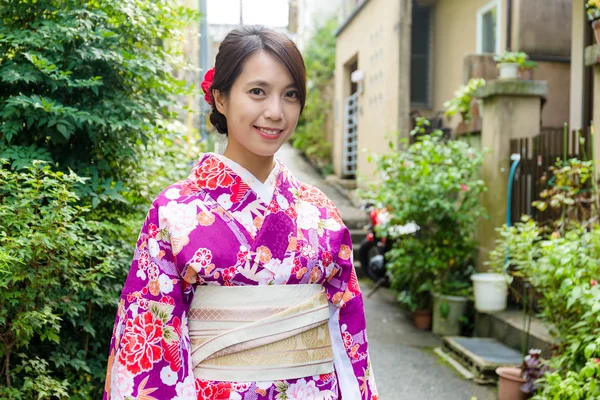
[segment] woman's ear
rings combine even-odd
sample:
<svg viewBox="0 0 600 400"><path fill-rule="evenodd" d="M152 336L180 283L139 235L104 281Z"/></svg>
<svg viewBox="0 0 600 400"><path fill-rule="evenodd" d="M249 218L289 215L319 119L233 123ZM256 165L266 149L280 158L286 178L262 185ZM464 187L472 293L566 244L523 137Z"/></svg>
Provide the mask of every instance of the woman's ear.
<svg viewBox="0 0 600 400"><path fill-rule="evenodd" d="M213 90L212 92L215 100L215 106L218 111L226 117L226 109L225 105L227 100L225 95L224 95L218 90Z"/></svg>

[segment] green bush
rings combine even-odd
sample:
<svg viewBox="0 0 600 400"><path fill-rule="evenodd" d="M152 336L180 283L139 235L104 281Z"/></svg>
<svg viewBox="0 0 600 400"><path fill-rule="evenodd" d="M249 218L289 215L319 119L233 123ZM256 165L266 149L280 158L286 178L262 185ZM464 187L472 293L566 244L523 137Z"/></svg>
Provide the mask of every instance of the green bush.
<svg viewBox="0 0 600 400"><path fill-rule="evenodd" d="M20 399L49 398L99 399L103 390L109 344L119 295L130 264L136 237L150 202L165 186L188 175L191 161L206 147L174 122L176 115L171 109L176 97L195 90L173 76L173 68L188 68L169 42L176 41L187 22L197 23L198 13L176 6L175 1L131 0L22 0L18 1L0 0L0 157L9 160L0 164L0 235L0 281L2 286L0 330L3 334L0 355L0 398ZM88 178L84 181L69 171ZM46 160L46 165L33 160Z"/></svg>
<svg viewBox="0 0 600 400"><path fill-rule="evenodd" d="M128 189L136 191L136 183L128 173L135 168L141 153L141 144L170 131L170 122L176 115L168 108L174 105L174 96L188 94L192 89L172 75L173 67L185 67L180 56L164 44L176 39L185 23L197 19L196 13L174 5L172 1L158 2L147 0L101 0L92 2L80 0L1 0L0 5L0 139L0 156L12 159L14 168L25 160L48 159L65 172L69 167L80 175L92 178L82 189L86 198L90 195L94 206L108 200L125 202L123 195Z"/></svg>
<svg viewBox="0 0 600 400"><path fill-rule="evenodd" d="M485 214L479 196L485 189L484 183L479 177L484 153L470 147L466 142L444 139L440 130L432 133L416 137L416 142L399 151L393 151L376 157L377 170L381 178L380 183L372 188L370 196L379 207L386 207L389 211L390 219L381 226L382 234L389 235L393 226L403 226L412 222L420 228L416 233L392 236L393 248L387 255L389 272L393 286L402 293L400 299L413 309L427 306L431 289L449 295L468 294L471 287L469 279L476 243L474 238L476 221ZM422 134L429 122L420 117L413 135Z"/></svg>
<svg viewBox="0 0 600 400"><path fill-rule="evenodd" d="M496 271L505 272L510 276L518 276L529 282L538 295L539 315L550 326L554 341L553 353L546 363L554 371L545 375L539 382L541 387L534 399L580 399L597 398L600 390L597 385L600 351L600 287L598 283L600 276L600 231L595 214L591 212L590 205L596 203L596 194L591 183L592 163L574 160L558 161L556 166L551 168L550 186L541 193L541 200L535 203L539 210L555 209L560 211L560 217L550 223L541 224L528 217L511 227L503 226L500 231L502 237L489 260Z"/></svg>
<svg viewBox="0 0 600 400"><path fill-rule="evenodd" d="M4 267L0 275L0 354L2 361L2 375L5 385L0 385L0 394L12 399L33 398L66 397L67 389L83 389L64 380L64 375L51 373L52 368L58 370L67 366L89 378L92 371L85 361L91 353L102 351L95 344L97 330L93 321L98 316L87 313L95 305L103 305L116 300L109 298L116 294L114 290L108 290L104 285L113 272L117 249L105 243L101 234L107 229L99 222L88 221L84 218L89 209L77 205L79 199L72 189L84 180L73 173L53 172L47 164L34 161L34 165L17 172L0 167L0 252ZM70 333L81 336L86 345L80 354L71 354L72 343L62 337L64 325L77 327L79 331ZM8 161L2 160L0 166L5 167Z"/></svg>

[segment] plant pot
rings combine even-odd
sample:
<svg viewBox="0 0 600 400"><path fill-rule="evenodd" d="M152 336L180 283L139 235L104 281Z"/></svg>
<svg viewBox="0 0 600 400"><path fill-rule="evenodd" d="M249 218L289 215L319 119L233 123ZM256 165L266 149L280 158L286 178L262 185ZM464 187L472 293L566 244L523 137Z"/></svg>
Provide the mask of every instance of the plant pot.
<svg viewBox="0 0 600 400"><path fill-rule="evenodd" d="M484 313L491 313L506 310L507 302L508 289L506 280L503 274L495 273L478 273L471 276L474 286L475 307L477 311Z"/></svg>
<svg viewBox="0 0 600 400"><path fill-rule="evenodd" d="M519 71L520 79L523 80L533 80L533 69L529 68L521 68Z"/></svg>
<svg viewBox="0 0 600 400"><path fill-rule="evenodd" d="M461 332L461 320L466 314L468 302L468 298L463 296L454 296L444 295L437 293L433 293L433 333L443 336L459 336ZM447 316L442 308L447 303Z"/></svg>
<svg viewBox="0 0 600 400"><path fill-rule="evenodd" d="M499 367L495 370L499 377L498 386L498 400L526 400L526 394L520 390L521 386L527 381L521 377L521 369L518 367Z"/></svg>
<svg viewBox="0 0 600 400"><path fill-rule="evenodd" d="M598 44L600 44L600 20L594 20L592 23L592 29L593 29L597 45Z"/></svg>
<svg viewBox="0 0 600 400"><path fill-rule="evenodd" d="M499 79L519 79L519 69L520 67L518 63L500 63L499 66Z"/></svg>
<svg viewBox="0 0 600 400"><path fill-rule="evenodd" d="M431 328L432 320L432 310L417 310L412 313L413 322L416 328L420 330L428 330Z"/></svg>

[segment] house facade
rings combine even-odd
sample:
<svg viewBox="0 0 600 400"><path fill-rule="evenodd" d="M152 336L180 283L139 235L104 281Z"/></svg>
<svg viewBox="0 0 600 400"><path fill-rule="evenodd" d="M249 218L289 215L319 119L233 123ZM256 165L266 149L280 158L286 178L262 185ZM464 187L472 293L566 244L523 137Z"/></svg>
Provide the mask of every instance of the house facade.
<svg viewBox="0 0 600 400"><path fill-rule="evenodd" d="M340 178L354 179L362 177L367 181L374 180L374 166L368 162L368 152L381 153L389 150L389 135L398 131L401 137L408 137L411 124L411 115L422 115L431 118L440 117L445 101L451 99L458 88L471 78L496 79L497 71L493 56L507 49L526 52L539 64L532 79L548 81L550 91L542 112L542 127L557 127L570 120L571 77L572 1L566 0L346 0L344 7L353 9L337 31L334 147L333 158L335 172ZM446 126L455 129L459 120L443 121Z"/></svg>

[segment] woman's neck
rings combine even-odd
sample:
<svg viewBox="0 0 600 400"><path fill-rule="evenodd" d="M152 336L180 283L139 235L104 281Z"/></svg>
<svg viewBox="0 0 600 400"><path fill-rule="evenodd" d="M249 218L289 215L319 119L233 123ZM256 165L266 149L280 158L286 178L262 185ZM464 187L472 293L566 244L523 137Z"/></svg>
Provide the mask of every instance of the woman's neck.
<svg viewBox="0 0 600 400"><path fill-rule="evenodd" d="M242 146L236 146L231 140L227 145L227 146L223 154L226 157L237 163L246 169L260 181L263 183L267 180L274 166L274 156L259 156L251 152Z"/></svg>

